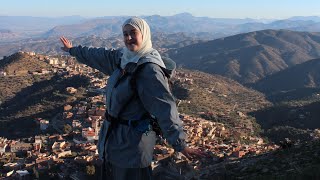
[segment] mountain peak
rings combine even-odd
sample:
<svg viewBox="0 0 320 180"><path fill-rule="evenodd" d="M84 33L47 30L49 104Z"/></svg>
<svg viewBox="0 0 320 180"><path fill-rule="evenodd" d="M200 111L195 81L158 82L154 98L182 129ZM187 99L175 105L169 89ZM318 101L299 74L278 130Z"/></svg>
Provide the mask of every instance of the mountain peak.
<svg viewBox="0 0 320 180"><path fill-rule="evenodd" d="M180 13L173 16L176 17L188 17L189 18L194 16L190 13L184 12L185 13Z"/></svg>

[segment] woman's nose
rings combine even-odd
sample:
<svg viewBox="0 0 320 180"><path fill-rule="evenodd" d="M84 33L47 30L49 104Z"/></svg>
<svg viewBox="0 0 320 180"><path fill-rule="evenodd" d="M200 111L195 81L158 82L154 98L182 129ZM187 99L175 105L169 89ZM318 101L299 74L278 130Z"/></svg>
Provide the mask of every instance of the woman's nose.
<svg viewBox="0 0 320 180"><path fill-rule="evenodd" d="M125 38L128 40L131 40L133 38L129 35L128 34Z"/></svg>

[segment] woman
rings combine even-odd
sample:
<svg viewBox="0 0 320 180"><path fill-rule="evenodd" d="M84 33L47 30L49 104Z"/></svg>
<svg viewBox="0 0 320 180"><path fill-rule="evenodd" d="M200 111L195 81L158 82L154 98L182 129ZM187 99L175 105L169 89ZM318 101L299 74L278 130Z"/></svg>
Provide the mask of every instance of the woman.
<svg viewBox="0 0 320 180"><path fill-rule="evenodd" d="M158 52L152 48L151 35L149 26L144 19L134 17L125 21L122 27L125 47L117 50L111 49L107 50L103 48L73 47L71 42L66 37L61 37L60 39L64 46L62 49L67 52L76 57L78 61L99 70L104 73L110 76L107 87L107 113L106 118L100 132L98 146L100 158L104 160L106 167L106 176L111 179L152 179L151 164L156 137L156 133L150 128L151 116L156 118L164 136L172 147L177 151L181 152L188 157L195 155L198 156L205 156L201 151L187 147L185 141L185 135L182 128L182 122L179 118L174 99L169 89L167 77L165 73L166 66ZM139 70L134 77L128 73L131 65L139 66ZM132 79L135 81L133 86Z"/></svg>

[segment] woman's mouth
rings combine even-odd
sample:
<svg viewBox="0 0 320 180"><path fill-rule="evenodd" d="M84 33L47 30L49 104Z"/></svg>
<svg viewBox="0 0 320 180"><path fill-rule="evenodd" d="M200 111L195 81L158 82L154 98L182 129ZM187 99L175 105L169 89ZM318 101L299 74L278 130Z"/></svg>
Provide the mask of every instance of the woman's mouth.
<svg viewBox="0 0 320 180"><path fill-rule="evenodd" d="M134 45L136 43L134 42L129 42L126 44L130 45Z"/></svg>
<svg viewBox="0 0 320 180"><path fill-rule="evenodd" d="M133 42L129 43L126 44L130 47L134 47L135 45L135 43Z"/></svg>

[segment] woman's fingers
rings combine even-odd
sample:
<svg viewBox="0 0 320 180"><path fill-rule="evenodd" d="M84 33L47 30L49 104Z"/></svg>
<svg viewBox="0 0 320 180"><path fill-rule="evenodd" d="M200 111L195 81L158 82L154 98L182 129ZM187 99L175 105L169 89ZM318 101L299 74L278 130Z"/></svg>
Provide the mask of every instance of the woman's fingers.
<svg viewBox="0 0 320 180"><path fill-rule="evenodd" d="M69 48L72 48L72 44L68 39L63 36L62 37L61 35L60 40L62 43L64 47L61 47L61 49L67 52L71 49Z"/></svg>
<svg viewBox="0 0 320 180"><path fill-rule="evenodd" d="M70 41L66 38L62 36L63 37L60 37L61 42L64 44L70 44Z"/></svg>
<svg viewBox="0 0 320 180"><path fill-rule="evenodd" d="M66 46L66 41L64 37L60 37L60 39L64 46Z"/></svg>
<svg viewBox="0 0 320 180"><path fill-rule="evenodd" d="M72 48L72 44L68 39L63 36L62 37L61 35L60 40L63 44L64 46L64 50L67 51L66 49L68 49Z"/></svg>
<svg viewBox="0 0 320 180"><path fill-rule="evenodd" d="M60 37L61 42L64 43L65 43L65 39L62 35L62 37Z"/></svg>

